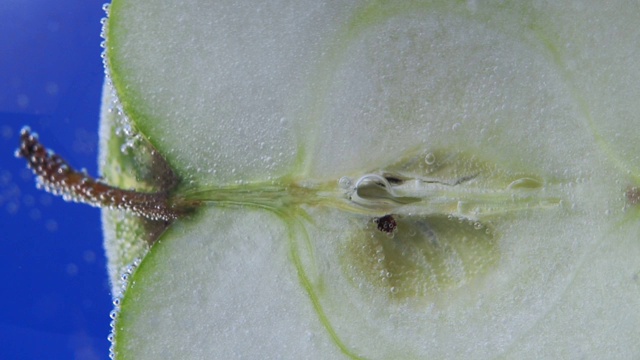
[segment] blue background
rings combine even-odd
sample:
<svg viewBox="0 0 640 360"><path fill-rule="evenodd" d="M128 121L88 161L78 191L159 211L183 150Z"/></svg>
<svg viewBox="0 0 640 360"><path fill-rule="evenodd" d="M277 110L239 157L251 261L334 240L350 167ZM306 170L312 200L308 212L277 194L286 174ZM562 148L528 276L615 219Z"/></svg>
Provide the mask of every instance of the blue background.
<svg viewBox="0 0 640 360"><path fill-rule="evenodd" d="M14 158L13 153L18 146L20 127L30 125L44 144L63 156L75 167L86 168L93 176L97 175L97 164L99 112L103 71L101 59L100 36L103 0L0 0L0 229L0 281L4 286L0 300L0 359L108 359L109 313L112 307L101 235L100 213L98 209L64 201L35 188L33 175L26 168L24 160Z"/></svg>

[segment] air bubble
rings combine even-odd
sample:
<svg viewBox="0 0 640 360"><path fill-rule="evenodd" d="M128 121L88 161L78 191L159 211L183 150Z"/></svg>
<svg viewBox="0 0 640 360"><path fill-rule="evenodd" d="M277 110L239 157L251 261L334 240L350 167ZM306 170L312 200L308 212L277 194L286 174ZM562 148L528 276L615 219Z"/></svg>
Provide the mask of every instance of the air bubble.
<svg viewBox="0 0 640 360"><path fill-rule="evenodd" d="M130 123L124 123L122 127L122 131L123 131L125 135L130 136L134 135L133 134L133 129ZM119 107L117 112L121 112L122 111Z"/></svg>
<svg viewBox="0 0 640 360"><path fill-rule="evenodd" d="M353 184L351 179L345 176L344 176L340 178L338 182L340 188L345 189L349 189L352 185Z"/></svg>
<svg viewBox="0 0 640 360"><path fill-rule="evenodd" d="M115 310L115 309L111 311L109 315L112 320L116 320L118 316L118 310Z"/></svg>
<svg viewBox="0 0 640 360"><path fill-rule="evenodd" d="M426 154L425 159L425 163L428 165L432 165L434 164L436 159L434 154L430 152L431 153Z"/></svg>
<svg viewBox="0 0 640 360"><path fill-rule="evenodd" d="M128 143L126 141L125 143L121 145L120 149L121 153L126 154L124 155L128 154L128 151L130 147Z"/></svg>
<svg viewBox="0 0 640 360"><path fill-rule="evenodd" d="M482 223L478 222L475 222L473 225L476 230L479 230L483 228L483 227Z"/></svg>

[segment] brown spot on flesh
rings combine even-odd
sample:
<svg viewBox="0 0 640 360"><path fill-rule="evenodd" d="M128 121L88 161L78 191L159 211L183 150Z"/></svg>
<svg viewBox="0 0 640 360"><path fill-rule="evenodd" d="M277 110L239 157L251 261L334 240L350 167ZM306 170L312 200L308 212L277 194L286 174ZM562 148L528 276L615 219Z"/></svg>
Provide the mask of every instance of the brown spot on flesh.
<svg viewBox="0 0 640 360"><path fill-rule="evenodd" d="M374 218L374 221L377 225L377 229L383 232L388 233L392 233L396 230L397 226L397 222L396 221L392 215L385 215L385 216L378 218Z"/></svg>
<svg viewBox="0 0 640 360"><path fill-rule="evenodd" d="M636 187L630 187L626 190L625 194L627 201L630 205L637 205L640 201L640 188Z"/></svg>

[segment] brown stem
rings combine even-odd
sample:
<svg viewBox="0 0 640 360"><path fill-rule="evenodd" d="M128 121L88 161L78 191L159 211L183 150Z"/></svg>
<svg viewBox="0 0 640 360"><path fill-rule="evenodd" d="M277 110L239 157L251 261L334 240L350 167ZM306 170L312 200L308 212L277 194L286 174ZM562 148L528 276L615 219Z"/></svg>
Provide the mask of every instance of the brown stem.
<svg viewBox="0 0 640 360"><path fill-rule="evenodd" d="M155 220L171 221L179 217L182 212L175 206L169 204L167 192L149 193L142 193L131 190L125 190L108 185L91 177L85 172L76 171L61 157L46 148L39 142L37 134L31 132L30 128L26 127L21 130L21 140L20 147L16 152L16 157L25 158L29 167L37 177L37 186L55 195L61 195L65 200L85 203L95 207L106 207L128 211L140 216Z"/></svg>

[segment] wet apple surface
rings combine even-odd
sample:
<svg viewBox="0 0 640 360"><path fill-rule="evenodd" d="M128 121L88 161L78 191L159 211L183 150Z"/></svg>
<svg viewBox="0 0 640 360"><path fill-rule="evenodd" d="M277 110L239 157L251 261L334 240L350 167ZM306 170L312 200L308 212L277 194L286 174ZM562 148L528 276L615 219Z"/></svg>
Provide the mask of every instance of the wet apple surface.
<svg viewBox="0 0 640 360"><path fill-rule="evenodd" d="M419 1L398 2L376 1L234 3L197 1L187 3L119 0L112 3L105 26L107 74L102 117L102 173L111 186L155 191L170 188L166 200L171 204L198 204L197 209L162 227L114 210L104 210L106 244L117 307L115 313L112 354L118 358L299 358L454 358L633 357L640 354L639 230L636 187L640 181L640 157L636 140L640 70L636 44L640 39L637 4L588 4ZM134 270L128 265L139 257Z"/></svg>

